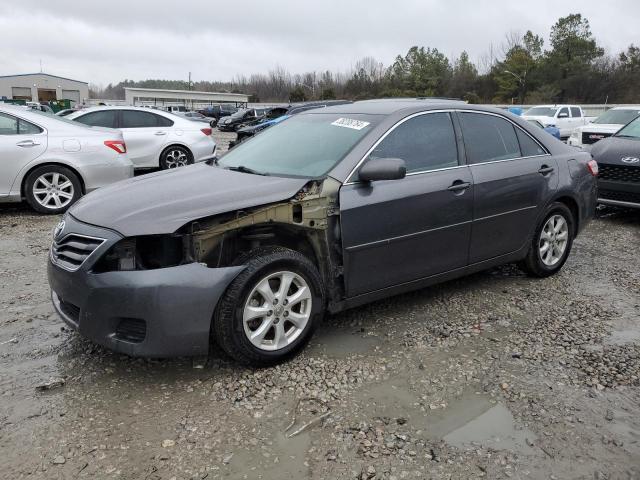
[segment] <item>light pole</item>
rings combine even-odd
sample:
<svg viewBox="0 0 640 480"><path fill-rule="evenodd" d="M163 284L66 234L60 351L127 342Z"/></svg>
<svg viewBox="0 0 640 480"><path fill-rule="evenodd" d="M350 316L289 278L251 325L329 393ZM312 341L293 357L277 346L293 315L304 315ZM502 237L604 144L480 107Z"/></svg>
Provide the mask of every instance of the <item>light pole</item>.
<svg viewBox="0 0 640 480"><path fill-rule="evenodd" d="M518 75L508 70L504 70L504 73L506 73L511 75L517 79L520 85L519 91L520 91L519 97L520 103L523 103L524 101L523 95L524 91L524 87L526 82L526 70L523 74L523 76Z"/></svg>
<svg viewBox="0 0 640 480"><path fill-rule="evenodd" d="M312 92L312 98L315 99L315 85L310 86L302 83L300 82L299 82L296 84L307 88L309 88Z"/></svg>

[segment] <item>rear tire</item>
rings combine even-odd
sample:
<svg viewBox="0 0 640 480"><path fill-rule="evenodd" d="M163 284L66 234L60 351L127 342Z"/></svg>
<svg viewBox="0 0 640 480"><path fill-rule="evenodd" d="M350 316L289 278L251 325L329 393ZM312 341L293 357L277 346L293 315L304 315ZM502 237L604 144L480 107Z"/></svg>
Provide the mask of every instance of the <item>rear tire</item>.
<svg viewBox="0 0 640 480"><path fill-rule="evenodd" d="M82 185L78 176L70 169L60 165L45 165L35 169L26 177L24 185L24 194L29 205L37 212L48 214L59 214L64 212L78 200L82 195Z"/></svg>
<svg viewBox="0 0 640 480"><path fill-rule="evenodd" d="M571 250L575 229L575 220L570 209L563 203L555 202L548 206L544 215L535 230L528 253L521 265L524 271L532 276L543 278L557 273L565 263Z"/></svg>
<svg viewBox="0 0 640 480"><path fill-rule="evenodd" d="M320 275L314 264L301 253L282 247L262 247L240 257L236 263L246 267L232 282L220 300L213 318L212 334L216 343L230 356L242 363L257 367L264 367L279 363L295 355L306 345L324 313L324 290Z"/></svg>
<svg viewBox="0 0 640 480"><path fill-rule="evenodd" d="M193 155L187 148L177 145L167 147L162 153L161 152L159 163L160 168L164 170L185 166L194 163Z"/></svg>

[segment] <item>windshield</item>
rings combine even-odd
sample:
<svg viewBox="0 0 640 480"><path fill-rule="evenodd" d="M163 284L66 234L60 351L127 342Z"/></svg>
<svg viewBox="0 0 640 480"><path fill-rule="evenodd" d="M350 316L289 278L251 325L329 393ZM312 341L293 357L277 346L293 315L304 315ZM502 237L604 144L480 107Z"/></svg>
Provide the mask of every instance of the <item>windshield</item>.
<svg viewBox="0 0 640 480"><path fill-rule="evenodd" d="M323 176L345 157L348 152L373 128L377 120L376 116L356 114L309 114L295 116L275 125L229 151L218 163L221 167L232 168L241 167L265 174L314 178Z"/></svg>
<svg viewBox="0 0 640 480"><path fill-rule="evenodd" d="M531 116L539 116L554 117L557 110L557 108L553 107L533 107L525 112L524 115Z"/></svg>
<svg viewBox="0 0 640 480"><path fill-rule="evenodd" d="M624 110L610 110L604 113L594 120L593 123L600 124L614 124L625 125L640 115L640 110Z"/></svg>
<svg viewBox="0 0 640 480"><path fill-rule="evenodd" d="M640 139L640 118L637 118L631 122L616 133L615 136L620 137L628 137Z"/></svg>

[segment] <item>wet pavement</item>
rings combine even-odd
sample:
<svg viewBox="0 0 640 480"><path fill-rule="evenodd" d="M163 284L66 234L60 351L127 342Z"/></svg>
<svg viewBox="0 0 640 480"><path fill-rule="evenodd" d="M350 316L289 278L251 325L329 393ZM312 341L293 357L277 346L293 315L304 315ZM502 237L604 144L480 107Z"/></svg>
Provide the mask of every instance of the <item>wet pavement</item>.
<svg viewBox="0 0 640 480"><path fill-rule="evenodd" d="M51 232L59 217L35 215L24 206L0 206L0 478L235 479L328 479L479 478L640 479L640 256L640 212L605 210L579 237L562 274L542 280L528 278L512 265L383 301L327 318L304 353L286 364L262 370L244 369L213 350L208 358L153 360L135 359L105 351L66 329L52 310L46 278L46 264ZM309 396L321 402L301 405L296 428L329 411L329 416L290 439L285 434L298 400Z"/></svg>

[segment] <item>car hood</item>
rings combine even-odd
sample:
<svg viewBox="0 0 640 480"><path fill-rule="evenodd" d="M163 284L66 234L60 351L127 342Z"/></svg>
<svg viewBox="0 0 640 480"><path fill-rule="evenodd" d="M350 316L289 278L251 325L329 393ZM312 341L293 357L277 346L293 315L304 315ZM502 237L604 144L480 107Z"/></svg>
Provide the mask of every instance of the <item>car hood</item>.
<svg viewBox="0 0 640 480"><path fill-rule="evenodd" d="M580 132L597 133L611 133L611 134L615 133L625 125L613 124L597 124L591 123L586 125L578 127L577 128Z"/></svg>
<svg viewBox="0 0 640 480"><path fill-rule="evenodd" d="M101 188L85 196L69 210L70 215L83 222L114 230L126 236L172 233L188 222L235 210L286 200L292 197L307 183L306 179L264 176L236 172L202 163L191 166L140 176Z"/></svg>
<svg viewBox="0 0 640 480"><path fill-rule="evenodd" d="M636 166L640 168L640 162L630 162L628 159L640 158L640 139L636 140L618 137L609 137L595 143L590 151L593 157L598 163L619 165ZM622 160L627 158L626 162Z"/></svg>

